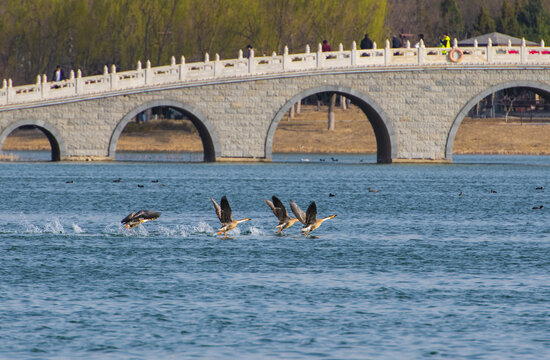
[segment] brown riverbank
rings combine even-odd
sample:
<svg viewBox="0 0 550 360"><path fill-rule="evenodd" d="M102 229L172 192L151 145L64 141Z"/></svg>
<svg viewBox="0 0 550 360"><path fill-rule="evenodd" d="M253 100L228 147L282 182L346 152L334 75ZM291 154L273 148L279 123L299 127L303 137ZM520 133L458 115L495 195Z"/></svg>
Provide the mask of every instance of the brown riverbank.
<svg viewBox="0 0 550 360"><path fill-rule="evenodd" d="M360 153L376 153L376 142L372 128L362 111L355 107L345 111L336 109L336 127L334 131L327 131L327 120L326 107L317 112L313 106L302 106L302 112L293 119L286 116L281 120L273 142L273 152ZM518 119L512 119L507 123L502 119L472 119L466 118L460 126L455 139L453 153L458 154L550 154L550 119L541 119L536 122L522 122ZM129 124L119 139L117 147L117 151L164 151L168 152L187 151L202 151L202 145L199 135L190 122L185 120L154 120L145 125ZM50 150L50 144L39 130L17 130L4 141L3 150Z"/></svg>

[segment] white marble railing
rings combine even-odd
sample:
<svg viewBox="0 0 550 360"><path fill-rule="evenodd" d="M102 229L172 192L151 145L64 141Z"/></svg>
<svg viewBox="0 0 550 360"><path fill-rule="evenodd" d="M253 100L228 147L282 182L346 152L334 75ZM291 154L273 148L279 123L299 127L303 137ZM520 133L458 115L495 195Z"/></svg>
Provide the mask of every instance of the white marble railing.
<svg viewBox="0 0 550 360"><path fill-rule="evenodd" d="M418 48L411 47L408 42L406 48L391 48L388 40L385 48L365 50L358 50L354 41L351 50L344 51L341 43L337 51L322 52L320 43L317 52L311 52L307 45L305 53L289 54L287 47L282 55L272 54L272 56L255 57L252 51L250 58L244 58L241 50L237 59L221 60L217 54L212 62L207 53L204 62L187 63L182 55L179 65L173 56L170 65L153 68L148 60L144 69L139 61L136 70L121 72L117 72L114 64L110 70L105 66L103 75L82 77L80 70L70 72L70 78L59 82L48 82L46 75L38 76L35 84L13 87L11 79L4 80L0 93L0 106L111 92L189 82L226 79L238 77L311 71L322 69L377 68L407 66L466 66L523 65L550 66L550 47L545 47L543 40L539 46L526 46L524 40L522 46L492 46L490 42L487 47L464 47L458 48L454 39L452 48L426 48L423 44Z"/></svg>

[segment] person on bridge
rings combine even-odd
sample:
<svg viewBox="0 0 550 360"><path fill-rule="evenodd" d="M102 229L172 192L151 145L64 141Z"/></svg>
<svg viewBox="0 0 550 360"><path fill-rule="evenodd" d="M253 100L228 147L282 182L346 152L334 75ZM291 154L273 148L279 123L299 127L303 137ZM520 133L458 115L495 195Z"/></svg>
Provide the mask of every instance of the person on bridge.
<svg viewBox="0 0 550 360"><path fill-rule="evenodd" d="M57 65L53 75L52 80L57 82L60 81L64 80L65 78L64 72L60 65Z"/></svg>
<svg viewBox="0 0 550 360"><path fill-rule="evenodd" d="M392 38L392 48L400 48L402 47L402 43L398 36L393 35Z"/></svg>
<svg viewBox="0 0 550 360"><path fill-rule="evenodd" d="M329 45L327 40L323 40L322 45L322 52L328 52L332 51L331 46Z"/></svg>
<svg viewBox="0 0 550 360"><path fill-rule="evenodd" d="M415 48L420 48L421 42L424 43L424 34L420 33L419 35L418 33L418 41L415 45Z"/></svg>
<svg viewBox="0 0 550 360"><path fill-rule="evenodd" d="M368 34L365 34L364 38L361 40L360 47L362 49L373 49L373 41L370 39Z"/></svg>
<svg viewBox="0 0 550 360"><path fill-rule="evenodd" d="M451 48L451 42L450 37L446 34L444 34L442 38L440 40L440 47L447 48ZM445 55L448 53L445 51L443 51L442 54Z"/></svg>

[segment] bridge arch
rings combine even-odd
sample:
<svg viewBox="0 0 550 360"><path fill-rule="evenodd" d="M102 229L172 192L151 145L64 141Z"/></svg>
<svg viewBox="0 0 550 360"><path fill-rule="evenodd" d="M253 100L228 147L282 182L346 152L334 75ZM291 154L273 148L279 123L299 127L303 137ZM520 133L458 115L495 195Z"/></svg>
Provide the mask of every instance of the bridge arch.
<svg viewBox="0 0 550 360"><path fill-rule="evenodd" d="M191 106L176 100L170 99L161 99L147 102L140 105L133 109L120 120L112 134L110 139L108 156L114 159L118 140L122 132L128 123L137 115L143 111L155 107L169 106L180 110L186 114L198 131L203 144L204 162L214 162L219 157L220 151L220 145L215 131L213 127L206 117L199 111Z"/></svg>
<svg viewBox="0 0 550 360"><path fill-rule="evenodd" d="M302 99L315 94L326 92L336 93L350 99L356 105L364 112L372 126L375 134L377 145L377 163L390 163L397 154L397 143L393 129L385 113L376 102L369 97L360 92L350 88L333 85L327 85L309 89L302 92L289 99L276 114L271 123L268 130L266 139L265 148L266 158L270 159L272 156L272 148L275 132L282 118L293 105Z"/></svg>
<svg viewBox="0 0 550 360"><path fill-rule="evenodd" d="M66 151L62 137L55 127L42 120L36 120L30 119L28 120L21 120L11 124L4 129L0 134L0 148L2 147L7 137L15 130L21 127L30 126L37 128L42 131L49 141L51 149L51 161L59 161L65 157Z"/></svg>
<svg viewBox="0 0 550 360"><path fill-rule="evenodd" d="M450 161L452 158L453 146L457 131L463 120L468 114L471 109L479 102L486 97L498 91L513 88L518 88L518 87L530 89L534 92L541 94L546 98L550 98L550 86L540 82L532 81L512 81L499 84L491 87L479 93L469 100L457 115L454 120L448 133L445 151L445 159Z"/></svg>

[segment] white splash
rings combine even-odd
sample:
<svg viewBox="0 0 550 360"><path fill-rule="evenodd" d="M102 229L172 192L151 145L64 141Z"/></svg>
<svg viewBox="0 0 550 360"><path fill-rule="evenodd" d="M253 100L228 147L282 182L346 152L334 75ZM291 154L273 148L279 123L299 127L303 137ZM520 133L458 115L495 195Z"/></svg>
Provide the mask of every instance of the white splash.
<svg viewBox="0 0 550 360"><path fill-rule="evenodd" d="M189 227L185 225L178 225L177 227L177 231L178 231L180 236L185 237L189 237L190 233Z"/></svg>
<svg viewBox="0 0 550 360"><path fill-rule="evenodd" d="M65 231L62 224L60 222L58 218L54 219L50 222L46 224L44 228L44 232L49 233L59 234L63 234Z"/></svg>
<svg viewBox="0 0 550 360"><path fill-rule="evenodd" d="M185 225L178 225L177 224L175 228L171 228L161 225L160 224L157 228L159 233L166 236L175 236L179 235L185 237L187 237L189 233L188 232Z"/></svg>
<svg viewBox="0 0 550 360"><path fill-rule="evenodd" d="M251 235L264 235L264 231L262 229L252 226L248 228Z"/></svg>
<svg viewBox="0 0 550 360"><path fill-rule="evenodd" d="M195 233L210 233L214 232L214 228L207 223L202 221L195 226L193 226L192 231Z"/></svg>
<svg viewBox="0 0 550 360"><path fill-rule="evenodd" d="M23 214L21 214L21 223L25 229L24 232L27 233L40 233L43 231L36 226L30 223L26 216Z"/></svg>
<svg viewBox="0 0 550 360"><path fill-rule="evenodd" d="M73 230L75 234L80 234L84 232L80 226L74 223L72 225Z"/></svg>
<svg viewBox="0 0 550 360"><path fill-rule="evenodd" d="M118 223L109 223L104 227L103 232L109 234L119 233L123 233L123 229L125 229L123 226Z"/></svg>

